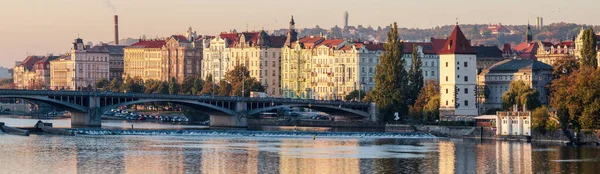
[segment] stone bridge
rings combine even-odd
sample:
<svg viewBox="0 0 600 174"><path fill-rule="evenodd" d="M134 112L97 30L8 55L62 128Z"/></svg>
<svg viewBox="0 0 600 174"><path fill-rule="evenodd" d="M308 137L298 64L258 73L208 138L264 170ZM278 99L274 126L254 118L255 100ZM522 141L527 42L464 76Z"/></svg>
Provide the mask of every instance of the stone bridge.
<svg viewBox="0 0 600 174"><path fill-rule="evenodd" d="M38 102L43 102L58 108L70 111L72 114L72 125L80 127L96 127L101 126L101 114L112 109L128 105L158 102L170 102L190 107L209 114L211 121L210 126L237 127L247 127L247 117L271 110L289 107L299 107L308 108L334 115L357 116L367 117L373 120L376 118L376 108L374 103L331 101L299 99L271 98L257 98L210 96L180 95L154 94L122 93L90 91L68 91L46 90L10 90L2 89L0 92L0 98L16 98Z"/></svg>

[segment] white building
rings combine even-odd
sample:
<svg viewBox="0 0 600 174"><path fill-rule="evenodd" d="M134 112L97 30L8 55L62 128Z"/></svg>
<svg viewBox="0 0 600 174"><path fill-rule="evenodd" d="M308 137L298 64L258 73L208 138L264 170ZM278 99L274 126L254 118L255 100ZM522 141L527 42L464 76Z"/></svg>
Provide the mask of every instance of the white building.
<svg viewBox="0 0 600 174"><path fill-rule="evenodd" d="M476 78L477 74L476 63L476 53L472 48L469 41L465 37L458 25L456 25L453 32L439 52L440 56L440 80L439 78L441 92L440 109L440 116L446 116L463 115L470 116L478 115L478 111L476 103Z"/></svg>
<svg viewBox="0 0 600 174"><path fill-rule="evenodd" d="M502 111L497 112L496 125L497 129L496 131L496 135L501 135L522 136L531 136L531 112L520 112Z"/></svg>
<svg viewBox="0 0 600 174"><path fill-rule="evenodd" d="M50 73L51 77L50 86L51 89L59 89L74 90L87 88L95 86L95 82L103 78L109 79L109 52L107 48L102 46L97 46L92 48L83 44L83 39L77 38L73 44L73 47L70 54L71 58L60 58L50 62Z"/></svg>
<svg viewBox="0 0 600 174"><path fill-rule="evenodd" d="M477 79L480 91L483 95L478 95L478 101L480 112L481 114L491 109L501 108L502 99L502 95L509 90L511 82L516 81L522 81L530 87L536 89L539 93L539 101L543 104L548 104L549 99L547 94L551 93L547 87L552 80L552 67L549 65L536 60L526 59L510 59L499 62L484 70L479 74Z"/></svg>

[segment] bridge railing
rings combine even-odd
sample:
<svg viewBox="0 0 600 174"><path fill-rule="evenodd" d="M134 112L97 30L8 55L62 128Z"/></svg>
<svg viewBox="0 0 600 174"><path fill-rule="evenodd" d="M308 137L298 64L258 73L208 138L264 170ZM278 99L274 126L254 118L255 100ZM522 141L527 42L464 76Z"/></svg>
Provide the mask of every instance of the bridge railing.
<svg viewBox="0 0 600 174"><path fill-rule="evenodd" d="M69 96L93 96L116 97L142 98L167 99L199 100L212 101L235 101L258 102L271 102L275 103L298 104L306 104L310 103L312 104L333 105L356 106L370 106L370 103L360 102L349 102L329 100L300 99L280 98L253 98L249 97L227 96L208 96L186 95L155 94L131 93L106 92L98 91L77 91L55 90L16 90L0 89L0 95L43 95L54 96L58 95Z"/></svg>

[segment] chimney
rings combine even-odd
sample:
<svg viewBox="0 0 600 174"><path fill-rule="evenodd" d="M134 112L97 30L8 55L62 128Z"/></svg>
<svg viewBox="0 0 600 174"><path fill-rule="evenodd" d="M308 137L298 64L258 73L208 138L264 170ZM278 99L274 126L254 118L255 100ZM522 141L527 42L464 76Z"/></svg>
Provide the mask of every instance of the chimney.
<svg viewBox="0 0 600 174"><path fill-rule="evenodd" d="M115 41L115 45L119 45L119 38L118 23L118 15L114 15L114 33Z"/></svg>

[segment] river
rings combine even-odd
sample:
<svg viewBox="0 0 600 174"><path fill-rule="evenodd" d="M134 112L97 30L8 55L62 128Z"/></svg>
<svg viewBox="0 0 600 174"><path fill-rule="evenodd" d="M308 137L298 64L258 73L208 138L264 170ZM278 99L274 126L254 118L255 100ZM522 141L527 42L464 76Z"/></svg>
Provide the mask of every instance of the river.
<svg viewBox="0 0 600 174"><path fill-rule="evenodd" d="M28 137L0 134L0 173L231 173L342 173L346 174L359 173L598 173L600 169L600 147L594 146L571 147L557 144L491 141L483 141L464 139L431 138L431 136L403 138L382 138L376 134L368 136L323 137L287 136L281 136L284 132L279 132L278 136L256 133L250 136L224 132L218 135L88 135L67 136L35 135Z"/></svg>

